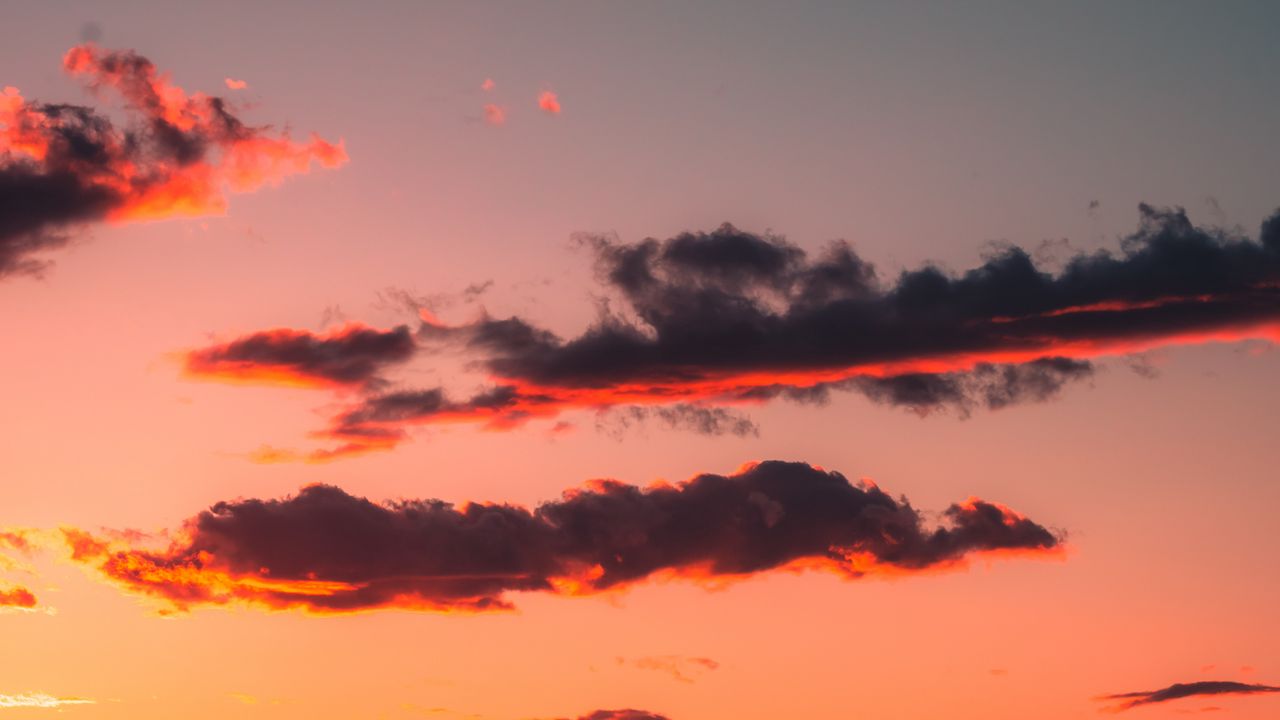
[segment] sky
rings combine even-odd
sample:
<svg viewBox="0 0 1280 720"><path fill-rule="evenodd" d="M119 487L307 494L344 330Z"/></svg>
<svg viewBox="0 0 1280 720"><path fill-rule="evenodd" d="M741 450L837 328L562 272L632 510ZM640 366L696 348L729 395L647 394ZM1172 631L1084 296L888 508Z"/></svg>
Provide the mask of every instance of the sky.
<svg viewBox="0 0 1280 720"><path fill-rule="evenodd" d="M1204 713L1260 720L1280 712L1280 538L1275 531L1280 301L1280 223L1276 7L1269 2L887 3L112 3L0 1L9 28L0 58L0 718L483 718L489 720L684 720L1167 717Z"/></svg>

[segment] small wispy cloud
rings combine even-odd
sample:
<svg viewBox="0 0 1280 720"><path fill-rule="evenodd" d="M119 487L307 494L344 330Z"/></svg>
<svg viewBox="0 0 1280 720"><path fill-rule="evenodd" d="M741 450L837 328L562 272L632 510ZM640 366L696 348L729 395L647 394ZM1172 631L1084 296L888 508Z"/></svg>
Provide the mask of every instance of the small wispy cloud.
<svg viewBox="0 0 1280 720"><path fill-rule="evenodd" d="M693 657L677 655L663 655L632 658L619 657L615 659L619 665L633 667L637 669L661 672L669 675L675 680L686 683L693 683L701 676L708 672L718 669L720 665L717 661L704 657Z"/></svg>
<svg viewBox="0 0 1280 720"><path fill-rule="evenodd" d="M1199 681L1188 683L1177 683L1157 690L1132 692L1100 696L1097 700L1108 701L1118 701L1119 704L1107 709L1111 712L1119 712L1137 707L1167 702L1186 698L1221 695L1247 695L1280 693L1280 687L1261 684L1252 684L1229 681Z"/></svg>
<svg viewBox="0 0 1280 720"><path fill-rule="evenodd" d="M25 693L14 695L0 694L0 708L41 708L54 709L66 706L95 704L96 701L82 698L61 698L42 693Z"/></svg>
<svg viewBox="0 0 1280 720"><path fill-rule="evenodd" d="M561 114L561 106L556 93L548 90L541 93L538 98L538 107L545 112L552 114Z"/></svg>

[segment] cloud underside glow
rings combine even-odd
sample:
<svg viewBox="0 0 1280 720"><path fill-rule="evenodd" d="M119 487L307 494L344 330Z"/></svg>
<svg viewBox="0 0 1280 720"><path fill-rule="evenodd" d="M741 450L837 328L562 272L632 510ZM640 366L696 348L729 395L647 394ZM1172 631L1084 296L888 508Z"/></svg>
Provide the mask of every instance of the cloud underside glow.
<svg viewBox="0 0 1280 720"><path fill-rule="evenodd" d="M1076 254L1056 274L1040 269L1022 249L1007 248L963 275L951 275L931 266L905 272L888 284L843 242L814 256L776 236L751 234L726 225L714 231L627 244L603 237L585 237L607 291L620 298L578 337L563 339L521 317L491 318L450 326L427 312L412 340L404 327L383 331L356 325L325 335L298 330L268 330L188 353L187 374L216 380L354 390L359 398L336 413L316 437L334 444L314 451L264 450L257 459L322 461L396 447L414 426L472 421L500 431L569 411L628 407L667 408L674 426L741 434L744 426L723 410L783 399L821 404L834 392L858 392L877 402L925 413L947 408L960 414L1052 399L1066 386L1093 377L1095 359L1173 346L1280 339L1280 215L1265 222L1258 241L1191 224L1182 211L1143 207L1140 228L1121 243L1122 253ZM401 388L386 379L386 371L410 358L447 350L460 352L487 372L487 387L460 399L440 388ZM358 331L386 346L350 344L347 336Z"/></svg>
<svg viewBox="0 0 1280 720"><path fill-rule="evenodd" d="M732 475L701 474L685 482L641 488L612 481L595 481L531 510L512 505L468 504L458 507L437 500L404 500L379 505L331 486L310 486L287 499L223 501L186 522L168 547L150 548L134 534L96 534L69 528L63 531L74 558L126 590L159 598L169 609L230 605L336 613L385 608L474 612L512 609L512 594L589 595L620 592L637 583L663 578L719 585L776 570L833 572L848 579L880 575L909 575L959 568L973 555L1052 556L1061 551L1061 536L1004 506L972 498L946 508L939 525L930 525L904 500L894 499L873 485L854 485L841 475L800 463L770 462L748 465Z"/></svg>

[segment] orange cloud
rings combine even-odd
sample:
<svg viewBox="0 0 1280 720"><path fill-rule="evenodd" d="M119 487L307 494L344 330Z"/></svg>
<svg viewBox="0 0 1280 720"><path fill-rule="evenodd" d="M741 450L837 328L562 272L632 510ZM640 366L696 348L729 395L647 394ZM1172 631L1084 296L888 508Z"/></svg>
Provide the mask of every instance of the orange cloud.
<svg viewBox="0 0 1280 720"><path fill-rule="evenodd" d="M485 91L489 91L493 90L496 85L495 81L491 78L486 78L481 85L481 89Z"/></svg>
<svg viewBox="0 0 1280 720"><path fill-rule="evenodd" d="M242 90L248 88L248 84L245 80L240 80L227 77L224 81L229 90Z"/></svg>
<svg viewBox="0 0 1280 720"><path fill-rule="evenodd" d="M6 87L0 98L0 185L6 194L17 199L19 211L0 224L0 275L37 272L47 264L31 256L65 243L65 231L96 220L128 221L224 214L228 192L250 192L317 167L337 168L349 160L341 140L334 144L315 135L304 141L293 140L287 133L244 124L223 99L185 91L143 57L131 51L108 52L87 43L70 49L63 58L63 68L98 94L109 93L119 96L134 127L118 128L105 114L86 106L28 102L16 88Z"/></svg>
<svg viewBox="0 0 1280 720"><path fill-rule="evenodd" d="M491 125L498 126L503 125L506 120L506 113L504 108L493 103L484 105L483 109L485 122Z"/></svg>
<svg viewBox="0 0 1280 720"><path fill-rule="evenodd" d="M37 604L37 600L33 593L27 589L22 587L15 587L8 589L0 589L0 608L10 607L11 608L30 609L35 608Z"/></svg>
<svg viewBox="0 0 1280 720"><path fill-rule="evenodd" d="M542 92L538 98L538 107L545 112L552 114L561 114L561 106L556 93L548 90Z"/></svg>
<svg viewBox="0 0 1280 720"><path fill-rule="evenodd" d="M298 387L335 388L381 383L380 372L389 366L407 361L417 348L407 325L384 331L352 322L326 333L314 333L302 330L278 329L257 332L232 341L185 352L184 371L189 377L230 382Z"/></svg>

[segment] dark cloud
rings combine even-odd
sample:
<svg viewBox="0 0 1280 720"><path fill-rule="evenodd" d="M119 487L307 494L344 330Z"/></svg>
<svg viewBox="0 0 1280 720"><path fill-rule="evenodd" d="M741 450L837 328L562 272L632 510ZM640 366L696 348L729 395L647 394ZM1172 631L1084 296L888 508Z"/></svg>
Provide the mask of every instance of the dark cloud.
<svg viewBox="0 0 1280 720"><path fill-rule="evenodd" d="M1280 213L1264 222L1258 240L1193 225L1183 211L1142 206L1139 229L1121 241L1119 252L1073 253L1065 243L1052 271L1017 246L995 248L981 265L958 275L929 265L884 279L845 242L813 254L776 235L747 233L727 224L711 232L626 243L601 235L578 238L594 253L599 278L610 294L594 323L567 340L523 317L489 317L460 325L442 323L419 299L400 293L389 297L423 317L417 333L423 353L456 350L487 375L485 389L470 397L450 395L442 388L369 392L338 412L317 437L339 441L339 447L294 456L322 461L390 447L408 437L408 425L474 420L492 428L512 428L532 418L552 418L567 410L607 411L600 426L613 433L651 417L671 427L713 434L753 434L754 424L728 407L779 399L822 404L835 392L852 392L924 415L943 409L965 418L974 411L1053 399L1068 385L1093 378L1098 356L1132 357L1160 346L1255 340L1274 344L1280 337Z"/></svg>
<svg viewBox="0 0 1280 720"><path fill-rule="evenodd" d="M378 330L353 323L325 334L286 329L262 331L228 342L188 352L185 357L185 371L193 376L278 384L333 386L359 385L374 386L383 384L380 374L386 367L407 361L417 350L413 335L407 326L399 326L389 330Z"/></svg>
<svg viewBox="0 0 1280 720"><path fill-rule="evenodd" d="M305 143L294 142L286 135L244 125L222 99L197 93L190 96L167 80L149 60L131 51L107 52L88 43L71 49L63 59L64 69L97 91L109 89L122 98L132 123L120 128L103 113L86 106L26 101L16 88L6 87L0 93L0 276L41 273L48 265L42 254L66 244L69 235L86 223L103 220L150 219L220 213L225 207L225 191L248 192L294 173L306 172L313 161L332 168L347 161L341 144L330 144L315 136Z"/></svg>
<svg viewBox="0 0 1280 720"><path fill-rule="evenodd" d="M708 407L684 403L669 406L626 406L602 409L597 415L595 428L619 440L634 427L656 420L670 430L689 431L704 435L715 436L730 434L739 437L759 437L759 428L750 418L741 413L723 407Z"/></svg>
<svg viewBox="0 0 1280 720"><path fill-rule="evenodd" d="M579 718L578 720L671 720L666 716L638 710L630 709L622 710L599 710Z"/></svg>
<svg viewBox="0 0 1280 720"><path fill-rule="evenodd" d="M469 504L458 507L438 500L403 500L380 504L319 484L284 499L223 501L188 521L175 542L165 549L147 549L127 536L106 538L76 530L64 531L76 560L93 565L119 585L168 600L175 608L242 602L273 608L299 608L324 613L388 607L481 611L511 608L509 593L532 591L562 594L591 594L624 587L657 576L732 579L788 566L826 569L850 578L881 572L910 573L952 567L974 553L1002 552L1049 553L1059 548L1060 536L1002 506L974 499L950 506L933 527L904 499L895 499L873 485L852 485L844 476L802 464L771 461L746 467L732 475L701 474L684 483L637 487L610 480L596 481L531 510L509 505Z"/></svg>
<svg viewBox="0 0 1280 720"><path fill-rule="evenodd" d="M461 339L484 358L495 377L540 387L605 388L641 383L667 387L759 385L771 375L788 376L787 385L812 385L830 374L885 376L970 370L978 364L1019 363L1054 357L1079 359L1157 344L1263 336L1273 339L1280 317L1280 219L1268 219L1259 242L1192 225L1182 210L1163 210L1143 205L1140 229L1123 240L1120 253L1077 254L1055 275L1039 270L1027 252L1014 246L997 251L980 266L957 276L932 266L904 272L888 284L845 243L835 243L814 258L778 236L753 234L725 225L715 231L626 244L602 237L592 240L601 276L625 301L625 314L608 313L579 337L564 340L519 318L487 319L458 329L428 324L422 334L430 340Z"/></svg>
<svg viewBox="0 0 1280 720"><path fill-rule="evenodd" d="M1056 396L1067 383L1091 378L1097 368L1088 361L1054 357L1038 359L1020 365L979 363L969 372L913 373L884 377L857 377L834 382L825 382L803 387L779 384L752 388L739 395L745 400L770 399L781 396L800 403L825 404L833 391L857 391L876 402L906 408L922 415L941 410L951 409L966 418L976 406L994 410L1018 403L1046 401Z"/></svg>
<svg viewBox="0 0 1280 720"><path fill-rule="evenodd" d="M1251 684L1229 681L1200 681L1188 683L1177 683L1158 690L1124 693L1104 696L1098 699L1123 701L1114 709L1120 710L1192 697L1220 695L1244 695L1280 693L1280 686L1273 686L1258 684Z"/></svg>

